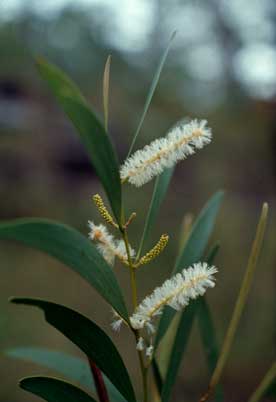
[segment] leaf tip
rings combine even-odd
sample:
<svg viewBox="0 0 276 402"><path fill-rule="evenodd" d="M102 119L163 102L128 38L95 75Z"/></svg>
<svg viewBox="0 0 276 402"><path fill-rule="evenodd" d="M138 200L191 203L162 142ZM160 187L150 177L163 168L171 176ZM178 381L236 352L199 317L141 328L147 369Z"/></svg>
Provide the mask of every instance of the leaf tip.
<svg viewBox="0 0 276 402"><path fill-rule="evenodd" d="M21 379L20 379L18 383L19 387L25 390L26 390L30 389L28 387L28 385L31 379L32 381L32 379L36 377L25 377Z"/></svg>
<svg viewBox="0 0 276 402"><path fill-rule="evenodd" d="M262 213L267 215L267 214L269 210L269 206L267 202L264 202L262 208Z"/></svg>
<svg viewBox="0 0 276 402"><path fill-rule="evenodd" d="M173 41L176 36L178 32L177 30L174 30L172 34L171 35L170 41Z"/></svg>
<svg viewBox="0 0 276 402"><path fill-rule="evenodd" d="M11 303L17 304L17 299L19 298L12 296L8 298L8 302Z"/></svg>

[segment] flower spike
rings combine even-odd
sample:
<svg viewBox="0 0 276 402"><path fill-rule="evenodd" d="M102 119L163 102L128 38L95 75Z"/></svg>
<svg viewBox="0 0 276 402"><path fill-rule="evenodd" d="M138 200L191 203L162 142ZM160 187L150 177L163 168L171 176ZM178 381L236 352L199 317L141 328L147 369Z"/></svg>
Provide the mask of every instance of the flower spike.
<svg viewBox="0 0 276 402"><path fill-rule="evenodd" d="M207 127L207 121L203 120L199 121L195 119L187 124L180 124L172 129L165 137L156 139L142 149L138 150L127 159L121 167L120 172L122 183L128 181L138 187L148 182L154 177L162 173L167 168L171 167L181 160L185 159L188 155L192 155L195 151L195 149L199 149L210 142L212 136L211 129Z"/></svg>
<svg viewBox="0 0 276 402"><path fill-rule="evenodd" d="M101 224L96 226L93 222L89 221L88 220L88 224L90 229L89 235L90 239L97 242L97 248L102 255L109 264L113 266L116 256L122 262L128 266L128 259L125 245L123 240L118 240L114 239L113 235L110 234L105 226ZM135 252L130 246L130 253L131 257L135 257Z"/></svg>
<svg viewBox="0 0 276 402"><path fill-rule="evenodd" d="M99 194L96 194L93 196L93 200L100 214L106 222L117 228L118 228L118 226L114 221L112 217L106 207L100 195Z"/></svg>
<svg viewBox="0 0 276 402"><path fill-rule="evenodd" d="M213 275L218 271L214 266L209 267L206 263L197 263L192 266L175 275L170 279L166 280L161 287L156 288L150 296L148 296L139 304L134 313L130 318L131 325L135 330L143 329L144 327L152 332L154 327L152 323L154 318L162 314L164 306L169 306L176 310L183 308L189 304L190 300L202 295L205 293L207 288L215 286L215 280Z"/></svg>
<svg viewBox="0 0 276 402"><path fill-rule="evenodd" d="M143 265L148 263L154 259L163 251L167 244L169 239L169 236L165 234L163 234L160 238L156 245L147 253L143 256L135 266L136 267Z"/></svg>

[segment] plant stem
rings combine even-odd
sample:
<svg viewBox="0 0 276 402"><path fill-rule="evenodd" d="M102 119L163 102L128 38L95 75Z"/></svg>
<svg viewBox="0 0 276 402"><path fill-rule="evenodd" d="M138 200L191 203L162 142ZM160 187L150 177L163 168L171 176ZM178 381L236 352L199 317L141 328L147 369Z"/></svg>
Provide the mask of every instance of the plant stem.
<svg viewBox="0 0 276 402"><path fill-rule="evenodd" d="M136 276L136 272L134 267L132 261L130 253L130 247L127 233L126 229L123 229L121 230L123 239L125 244L127 255L130 273L131 284L132 296L132 301L134 309L137 307L137 291Z"/></svg>
<svg viewBox="0 0 276 402"><path fill-rule="evenodd" d="M268 210L268 205L264 202L254 241L252 247L246 270L240 290L235 306L229 326L222 346L221 352L211 379L207 392L201 397L200 402L206 402L213 393L215 388L219 381L231 348L241 315L243 311L252 281L263 241L264 233L266 225Z"/></svg>
<svg viewBox="0 0 276 402"><path fill-rule="evenodd" d="M266 391L267 389L274 380L275 382L276 376L276 362L274 362L262 380L258 387L255 391L250 398L248 402L258 402Z"/></svg>
<svg viewBox="0 0 276 402"><path fill-rule="evenodd" d="M126 228L120 228L125 245L127 254L130 273L131 283L132 297L132 301L134 309L137 307L137 293L136 274L136 270L134 266L133 265L130 253L130 247ZM142 375L143 389L144 402L148 402L148 395L147 372L147 368L144 363L142 351L137 351L140 365L141 375ZM137 343L139 339L139 331L135 330L133 330L135 336L136 342Z"/></svg>

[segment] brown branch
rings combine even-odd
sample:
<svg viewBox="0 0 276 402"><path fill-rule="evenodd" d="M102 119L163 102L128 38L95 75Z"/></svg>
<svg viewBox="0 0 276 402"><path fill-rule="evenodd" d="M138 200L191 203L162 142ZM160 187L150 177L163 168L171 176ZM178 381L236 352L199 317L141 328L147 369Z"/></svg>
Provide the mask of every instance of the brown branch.
<svg viewBox="0 0 276 402"><path fill-rule="evenodd" d="M88 359L90 367L92 373L96 388L97 392L100 402L109 402L109 398L101 371L91 359Z"/></svg>

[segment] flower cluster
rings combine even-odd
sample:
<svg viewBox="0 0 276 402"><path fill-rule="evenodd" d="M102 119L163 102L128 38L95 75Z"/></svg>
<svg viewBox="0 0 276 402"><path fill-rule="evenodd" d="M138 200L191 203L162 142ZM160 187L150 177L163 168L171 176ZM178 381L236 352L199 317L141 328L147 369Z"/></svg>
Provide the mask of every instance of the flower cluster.
<svg viewBox="0 0 276 402"><path fill-rule="evenodd" d="M88 223L90 229L89 236L92 240L97 241L97 248L104 258L110 265L114 264L115 257L119 258L123 263L127 263L127 254L125 245L123 240L114 239L113 235L110 234L105 226L101 224L97 225L90 221ZM130 246L130 256L133 257L135 256L135 252Z"/></svg>
<svg viewBox="0 0 276 402"><path fill-rule="evenodd" d="M120 173L122 182L128 181L138 187L141 186L149 181L155 176L160 174L167 168L171 167L181 160L185 159L188 155L192 155L195 151L195 149L199 149L210 142L212 136L211 129L207 127L207 121L203 120L199 121L195 119L186 124L181 124L175 127L168 133L166 137L156 139L141 150L137 151L127 159L121 167Z"/></svg>
<svg viewBox="0 0 276 402"><path fill-rule="evenodd" d="M155 289L152 294L146 297L137 308L134 313L130 318L131 325L134 329L138 330L146 328L150 334L156 331L152 322L155 317L160 315L163 309L166 305L178 310L188 305L190 300L204 294L207 288L215 286L214 277L213 275L218 271L214 266L209 267L206 263L197 263L187 269L185 269L171 278L165 281L162 286Z"/></svg>

